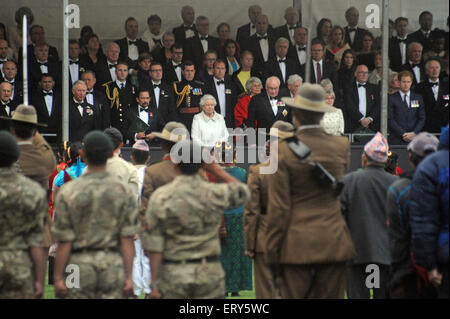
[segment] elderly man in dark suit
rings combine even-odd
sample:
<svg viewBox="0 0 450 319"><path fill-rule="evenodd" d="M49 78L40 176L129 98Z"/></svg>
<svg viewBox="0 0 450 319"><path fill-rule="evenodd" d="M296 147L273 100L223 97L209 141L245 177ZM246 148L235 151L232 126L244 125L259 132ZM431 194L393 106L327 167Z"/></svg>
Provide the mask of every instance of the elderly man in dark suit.
<svg viewBox="0 0 450 319"><path fill-rule="evenodd" d="M258 5L251 5L248 10L248 14L250 21L250 22L244 25L239 27L237 31L236 40L239 44L242 49L245 45L248 39L256 33L256 21L258 16L262 14L262 8ZM273 28L270 24L268 27L269 32L272 32Z"/></svg>
<svg viewBox="0 0 450 319"><path fill-rule="evenodd" d="M344 112L346 119L346 128L348 133L352 133L356 131L362 131L370 129L375 132L379 131L380 123L380 94L378 86L367 82L368 78L368 68L364 65L359 65L355 71L355 76L356 80L344 87Z"/></svg>
<svg viewBox="0 0 450 319"><path fill-rule="evenodd" d="M13 102L17 105L22 104L23 100L23 85L21 80L19 79L17 65L14 61L8 61L3 64L3 72L0 76L0 82L9 82L12 86L12 94L11 98Z"/></svg>
<svg viewBox="0 0 450 319"><path fill-rule="evenodd" d="M129 17L125 23L125 27L126 37L115 41L120 47L120 52L119 59L123 61L127 61L129 65L130 69L137 70L137 61L140 54L145 52L150 53L149 50L148 43L140 39L137 39L138 31L138 23L134 17Z"/></svg>
<svg viewBox="0 0 450 319"><path fill-rule="evenodd" d="M424 65L422 59L423 48L421 44L417 42L412 42L408 44L407 51L407 62L400 67L403 72L405 70L411 72L413 75L413 85L412 87L414 91L415 86L423 80L425 75L424 70Z"/></svg>
<svg viewBox="0 0 450 319"><path fill-rule="evenodd" d="M295 42L294 35L296 28L301 27L301 25L299 22L299 13L296 8L290 7L285 10L285 14L284 17L287 23L274 29L273 32L274 36L276 40L282 37L283 37L289 40L291 46L294 46Z"/></svg>
<svg viewBox="0 0 450 319"><path fill-rule="evenodd" d="M175 35L175 41L178 43L184 44L185 40L197 35L197 31L196 26L194 23L195 17L195 13L194 9L190 6L186 5L181 10L181 15L183 22L183 24L173 29L172 33Z"/></svg>
<svg viewBox="0 0 450 319"><path fill-rule="evenodd" d="M305 83L300 88L296 98L283 98L283 102L292 107L296 122L297 130L294 138L278 143L278 166L274 173L268 175L268 193L267 226L265 252L265 260L271 267L275 278L281 276L280 291L282 299L307 299L344 298L346 286L345 278L346 262L354 256L355 252L348 228L341 212L338 197L332 185L322 185L311 164L304 160L307 153L302 152L301 142L311 150L310 160L321 164L337 180L342 179L349 165L350 146L347 138L329 135L319 124L325 112L331 112L335 109L325 103L325 91L320 85Z"/></svg>
<svg viewBox="0 0 450 319"><path fill-rule="evenodd" d="M73 98L69 102L69 141L82 141L86 134L93 130L100 130L102 126L98 108L96 106L88 104L86 101L86 97L87 85L82 81L80 80L75 82L72 88Z"/></svg>
<svg viewBox="0 0 450 319"><path fill-rule="evenodd" d="M60 89L62 85L61 80L61 65L57 62L53 62L49 61L49 47L47 43L35 45L35 58L29 62L29 80L30 92L33 92L38 89L41 76L46 73L51 74L55 81L55 85L56 89Z"/></svg>
<svg viewBox="0 0 450 319"><path fill-rule="evenodd" d="M359 11L355 7L351 7L346 10L345 17L348 24L344 29L345 33L345 42L349 44L352 49L357 52L361 51L363 36L367 30L362 28L357 27L359 18Z"/></svg>
<svg viewBox="0 0 450 319"><path fill-rule="evenodd" d="M256 19L256 33L251 36L243 45L243 49L248 50L252 52L254 57L254 66L258 71L263 72L265 64L270 58L274 57L275 53L274 48L275 40L272 34L268 29L269 24L268 21L268 16L261 14Z"/></svg>
<svg viewBox="0 0 450 319"><path fill-rule="evenodd" d="M300 68L296 62L288 57L287 58L287 54L289 49L289 39L282 37L276 41L275 46L275 50L276 54L275 57L269 59L265 66L265 78L272 76L276 76L280 79L281 83L280 88L286 88L288 79L291 75L300 73ZM264 81L264 79L261 80Z"/></svg>
<svg viewBox="0 0 450 319"><path fill-rule="evenodd" d="M390 252L387 219L385 207L386 197L389 186L396 181L397 177L385 171L385 166L388 159L389 147L387 141L380 132L371 141L365 145L361 161L363 169L347 174L344 178L344 187L340 197L342 210L345 217L354 242L357 254L348 265L347 272L347 294L349 299L370 299L370 288L374 288L372 296L376 299L385 299L388 280L388 274L390 262ZM366 284L372 282L369 277L373 274L377 274L378 287L371 287Z"/></svg>
<svg viewBox="0 0 450 319"><path fill-rule="evenodd" d="M55 83L52 76L49 74L43 74L39 83L40 89L32 97L31 104L35 107L38 118L38 122L48 125L39 129L40 133L56 134L56 138L53 137L49 139L47 138L48 141L61 141L62 135L62 98L60 92L54 89Z"/></svg>
<svg viewBox="0 0 450 319"><path fill-rule="evenodd" d="M410 142L416 134L417 134L421 131L425 124L425 106L421 95L411 92L412 81L413 75L408 71L403 71L398 74L398 78L400 83L400 90L396 93L388 97L388 117L389 139L389 143L395 145L404 145Z"/></svg>
<svg viewBox="0 0 450 319"><path fill-rule="evenodd" d="M47 42L45 36L45 31L43 26L37 25L33 25L30 29L30 39L32 43L27 46L28 51L28 62L32 61L35 57L35 47L42 44ZM53 46L49 45L49 49L48 60L51 62L59 62L59 57L57 49ZM22 48L20 48L18 56L18 62L22 64Z"/></svg>
<svg viewBox="0 0 450 319"><path fill-rule="evenodd" d="M441 128L447 126L449 122L449 85L448 78L441 80L439 76L441 69L440 61L437 59L430 59L425 64L425 71L428 78L416 86L415 92L421 95L424 101L425 107L425 118L426 118L424 130L431 133L441 133Z"/></svg>
<svg viewBox="0 0 450 319"><path fill-rule="evenodd" d="M185 41L184 52L186 60L190 60L194 62L197 69L200 70L202 67L202 63L206 52L212 50L220 53L220 40L216 37L209 35L209 19L204 16L199 16L196 20L196 25L198 33L193 37Z"/></svg>
<svg viewBox="0 0 450 319"><path fill-rule="evenodd" d="M248 106L248 115L247 126L253 128L264 129L269 130L275 121L280 120L291 122L292 118L291 111L281 99L281 96L279 95L280 81L276 76L267 78L265 87L266 91L253 97L252 98Z"/></svg>
<svg viewBox="0 0 450 319"><path fill-rule="evenodd" d="M422 44L424 53L432 49L432 43L435 38L435 32L432 31L433 20L433 16L431 12L427 11L423 11L419 16L420 29L410 34L408 37L412 41L418 42Z"/></svg>
<svg viewBox="0 0 450 319"><path fill-rule="evenodd" d="M398 72L401 70L401 66L407 62L407 47L411 40L407 37L408 27L408 19L404 17L398 17L395 21L395 28L398 35L389 39L389 53L390 67L393 71Z"/></svg>
<svg viewBox="0 0 450 319"><path fill-rule="evenodd" d="M120 48L118 44L114 42L110 42L107 47L106 52L106 61L98 61L97 65L93 71L95 72L97 80L96 85L97 88L101 89L102 85L108 82L115 81L117 78L116 73L116 69L119 58L120 52Z"/></svg>
<svg viewBox="0 0 450 319"><path fill-rule="evenodd" d="M9 118L12 117L12 113L18 105L13 101L11 99L12 90L12 86L11 84L6 82L2 82L1 84L0 82L0 116L7 117ZM0 130L5 130L9 131L10 126L10 122L8 120L0 119Z"/></svg>
<svg viewBox="0 0 450 319"><path fill-rule="evenodd" d="M110 103L108 103L104 91L100 89L96 88L96 84L97 80L96 77L95 72L91 70L87 70L87 71L81 74L81 80L84 81L87 87L86 95L86 99L87 103L95 106L99 109L101 116L101 121L103 130L110 127Z"/></svg>
<svg viewBox="0 0 450 319"><path fill-rule="evenodd" d="M294 60L297 64L297 67L300 71L300 69L306 62L306 53L307 39L308 33L306 28L302 27L298 27L295 29L294 36L294 44L289 47L288 56L290 58Z"/></svg>
<svg viewBox="0 0 450 319"><path fill-rule="evenodd" d="M237 102L237 98L236 89L234 84L226 73L226 65L223 60L219 59L214 64L214 72L213 77L208 78L205 82L205 93L214 96L217 102L215 109L216 113L220 114L224 117L226 125L229 129L234 127L234 109Z"/></svg>

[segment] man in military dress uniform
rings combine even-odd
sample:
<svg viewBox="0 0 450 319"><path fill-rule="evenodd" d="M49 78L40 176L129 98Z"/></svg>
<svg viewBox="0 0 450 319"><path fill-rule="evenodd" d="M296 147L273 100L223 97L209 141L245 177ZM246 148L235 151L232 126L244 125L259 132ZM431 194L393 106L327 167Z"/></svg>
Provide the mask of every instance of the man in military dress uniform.
<svg viewBox="0 0 450 319"><path fill-rule="evenodd" d="M0 131L0 138L0 257L0 299L42 297L45 271L44 264L46 257L44 251L44 222L48 207L44 190L35 182L15 172L12 166L18 159L20 153L18 145L12 136L7 131Z"/></svg>
<svg viewBox="0 0 450 319"><path fill-rule="evenodd" d="M110 119L111 127L117 128L122 134L124 138L124 144L129 144L129 141L134 141L133 137L129 136L129 128L130 124L129 113L131 107L135 101L136 87L130 83L132 81L127 80L128 74L128 65L124 62L118 62L116 69L117 80L108 82L103 85L107 99L107 103L110 108Z"/></svg>
<svg viewBox="0 0 450 319"><path fill-rule="evenodd" d="M55 209L57 216L52 232L58 243L58 250L56 255L54 279L55 293L57 297L98 299L103 298L121 298L125 296L130 296L133 292L132 271L134 252L133 236L138 233L137 213L138 207L135 195L128 185L106 171L107 159L112 156L113 148L111 140L102 132L96 131L90 133L83 139L83 148L80 153L88 168L86 173L78 179L63 185L56 198ZM77 265L79 270L79 287L67 288L63 273L67 264Z"/></svg>
<svg viewBox="0 0 450 319"><path fill-rule="evenodd" d="M228 174L215 161L211 164L193 163L194 158L193 153L200 150L200 146L194 146L194 142L186 140L179 143L180 149L189 152L188 156L181 154L181 162L174 165L178 176L170 183L158 189L152 196L145 215L146 226L142 234L142 242L144 250L150 256L151 270L151 285L152 291L149 298L161 298L174 299L187 298L191 299L208 298L223 298L225 291L224 273L219 259L220 247L219 230L224 210L235 208L244 204L250 199L250 194L247 186ZM201 166L224 183L216 184L205 181L198 173Z"/></svg>
<svg viewBox="0 0 450 319"><path fill-rule="evenodd" d="M180 82L174 82L173 86L175 92L177 112L179 121L185 125L190 133L193 119L196 114L201 112L200 104L200 100L204 93L204 83L196 80L194 80L196 70L194 63L190 61L186 61L182 67L182 73L184 77L184 80Z"/></svg>

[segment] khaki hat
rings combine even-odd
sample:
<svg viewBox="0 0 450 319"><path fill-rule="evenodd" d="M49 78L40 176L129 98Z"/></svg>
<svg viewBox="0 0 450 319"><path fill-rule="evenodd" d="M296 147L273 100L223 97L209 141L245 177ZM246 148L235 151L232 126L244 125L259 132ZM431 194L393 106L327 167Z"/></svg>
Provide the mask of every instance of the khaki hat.
<svg viewBox="0 0 450 319"><path fill-rule="evenodd" d="M281 139L285 139L294 136L295 128L291 123L284 121L279 120L275 122L272 126L268 135L275 136Z"/></svg>
<svg viewBox="0 0 450 319"><path fill-rule="evenodd" d="M173 121L166 123L161 133L157 132L151 133L155 136L161 139L163 139L172 142L178 142L187 139L188 133L188 131L185 125L181 123Z"/></svg>
<svg viewBox="0 0 450 319"><path fill-rule="evenodd" d="M23 122L37 125L38 126L47 127L47 124L44 124L38 123L37 119L37 115L35 107L31 105L27 105L21 104L12 112L12 117L0 117L0 119Z"/></svg>
<svg viewBox="0 0 450 319"><path fill-rule="evenodd" d="M304 83L298 90L298 95L294 98L283 98L281 100L291 107L313 112L332 112L336 109L325 103L325 99L326 95L325 91L321 85L317 84Z"/></svg>

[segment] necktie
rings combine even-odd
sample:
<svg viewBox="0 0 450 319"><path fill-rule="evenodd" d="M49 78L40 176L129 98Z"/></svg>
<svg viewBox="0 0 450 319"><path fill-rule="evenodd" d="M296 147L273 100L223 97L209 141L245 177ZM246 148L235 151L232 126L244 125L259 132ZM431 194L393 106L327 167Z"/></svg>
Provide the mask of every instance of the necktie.
<svg viewBox="0 0 450 319"><path fill-rule="evenodd" d="M161 86L161 84L153 84L153 87L154 89L162 87Z"/></svg>
<svg viewBox="0 0 450 319"><path fill-rule="evenodd" d="M129 40L128 43L130 45L136 45L136 40L134 41Z"/></svg>
<svg viewBox="0 0 450 319"><path fill-rule="evenodd" d="M140 106L139 108L139 112L148 112L149 110L149 108L147 107L143 108L145 107Z"/></svg>
<svg viewBox="0 0 450 319"><path fill-rule="evenodd" d="M70 65L75 64L79 64L79 61L69 61L69 63Z"/></svg>
<svg viewBox="0 0 450 319"><path fill-rule="evenodd" d="M207 40L209 38L205 37L200 37L200 40Z"/></svg>
<svg viewBox="0 0 450 319"><path fill-rule="evenodd" d="M46 61L45 63L37 62L41 65L39 66L46 66L47 68L48 64Z"/></svg>
<svg viewBox="0 0 450 319"><path fill-rule="evenodd" d="M286 59L280 59L279 58L278 63L286 63Z"/></svg>
<svg viewBox="0 0 450 319"><path fill-rule="evenodd" d="M121 83L120 88L122 91L124 89L124 85L125 84Z"/></svg>
<svg viewBox="0 0 450 319"><path fill-rule="evenodd" d="M271 101L276 100L278 99L275 97L270 97L270 99Z"/></svg>
<svg viewBox="0 0 450 319"><path fill-rule="evenodd" d="M439 86L439 82L431 82L429 83L431 87Z"/></svg>
<svg viewBox="0 0 450 319"><path fill-rule="evenodd" d="M224 80L220 80L216 82L217 84L218 85L224 84L223 85L225 84Z"/></svg>
<svg viewBox="0 0 450 319"><path fill-rule="evenodd" d="M109 69L115 68L117 65L118 64L109 64Z"/></svg>
<svg viewBox="0 0 450 319"><path fill-rule="evenodd" d="M90 94L92 95L93 93L93 91L87 91L86 93L87 95Z"/></svg>
<svg viewBox="0 0 450 319"><path fill-rule="evenodd" d="M298 47L298 51L306 51L306 47Z"/></svg>
<svg viewBox="0 0 450 319"><path fill-rule="evenodd" d="M179 67L181 68L181 62L180 64L174 65L174 67L175 69Z"/></svg>
<svg viewBox="0 0 450 319"><path fill-rule="evenodd" d="M421 68L420 67L420 64L412 64L412 68L417 67Z"/></svg>
<svg viewBox="0 0 450 319"><path fill-rule="evenodd" d="M184 26L184 30L186 31L190 30L194 30L193 26L187 27L189 26Z"/></svg>
<svg viewBox="0 0 450 319"><path fill-rule="evenodd" d="M406 108L409 109L409 106L407 100L407 96L405 93L403 102Z"/></svg>
<svg viewBox="0 0 450 319"><path fill-rule="evenodd" d="M365 82L364 84L362 83L358 83L357 87L358 85L358 88L363 87L365 88L366 86Z"/></svg>
<svg viewBox="0 0 450 319"><path fill-rule="evenodd" d="M151 39L155 42L153 43L156 43L161 45L162 44L160 39L157 39L153 38Z"/></svg>
<svg viewBox="0 0 450 319"><path fill-rule="evenodd" d="M291 27L293 26L289 27L289 30L294 30L298 27L295 26Z"/></svg>
<svg viewBox="0 0 450 319"><path fill-rule="evenodd" d="M322 74L321 67L320 63L317 63L316 70L317 68L317 74L316 83L319 84L320 84L320 83L322 79Z"/></svg>
<svg viewBox="0 0 450 319"><path fill-rule="evenodd" d="M405 43L406 44L407 43L407 39L405 38L406 39L402 39L398 38L399 43Z"/></svg>
<svg viewBox="0 0 450 319"><path fill-rule="evenodd" d="M354 32L356 32L356 28L349 28L348 31L349 33Z"/></svg>
<svg viewBox="0 0 450 319"><path fill-rule="evenodd" d="M5 64L3 63L8 62L6 61L0 60L0 64Z"/></svg>
<svg viewBox="0 0 450 319"><path fill-rule="evenodd" d="M258 36L258 40L260 41L264 39L265 40L267 40L268 37L266 36Z"/></svg>
<svg viewBox="0 0 450 319"><path fill-rule="evenodd" d="M251 28L254 29L257 27L254 25L252 25Z"/></svg>
<svg viewBox="0 0 450 319"><path fill-rule="evenodd" d="M48 96L46 95L50 96L53 96L53 93L51 92L44 92L46 91L43 92L44 96Z"/></svg>

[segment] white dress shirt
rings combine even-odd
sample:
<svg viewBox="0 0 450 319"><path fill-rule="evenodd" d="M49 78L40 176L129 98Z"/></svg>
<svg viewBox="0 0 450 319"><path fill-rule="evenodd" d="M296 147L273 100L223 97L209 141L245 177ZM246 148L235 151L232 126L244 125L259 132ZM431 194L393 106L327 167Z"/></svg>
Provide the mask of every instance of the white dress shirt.
<svg viewBox="0 0 450 319"><path fill-rule="evenodd" d="M156 101L156 105L158 109L159 106L160 94L160 89L161 88L158 87L154 88L154 93ZM152 81L152 85L159 85L161 84L161 80L159 83L156 83Z"/></svg>
<svg viewBox="0 0 450 319"><path fill-rule="evenodd" d="M321 78L323 78L323 59L318 62L314 60L312 60L313 62L313 67L316 81L316 83L318 78L317 73L317 65L319 62L321 71L322 75L321 73Z"/></svg>
<svg viewBox="0 0 450 319"><path fill-rule="evenodd" d="M45 95L44 98L46 105L49 117L50 115L51 117L52 112L53 100L53 96L49 95ZM53 93L53 90L47 91L44 90L43 92L45 93L49 93L49 92Z"/></svg>
<svg viewBox="0 0 450 319"><path fill-rule="evenodd" d="M142 106L139 105L138 107L139 117L142 121L148 124L149 122L149 113L147 111L143 110L142 111Z"/></svg>
<svg viewBox="0 0 450 319"><path fill-rule="evenodd" d="M172 62L172 63L174 67L176 75L177 75L178 81L181 81L182 79L182 72L181 67L176 67L178 64L173 61Z"/></svg>
<svg viewBox="0 0 450 319"><path fill-rule="evenodd" d="M207 35L204 37L207 39L203 40L200 40L203 48L203 52L206 53L208 50L208 40L207 40L209 36ZM203 37L203 35L202 37L199 33L199 38Z"/></svg>
<svg viewBox="0 0 450 319"><path fill-rule="evenodd" d="M79 80L79 64L78 64L72 63L74 64L69 65L69 69L72 81L72 84ZM75 60L78 61L80 60Z"/></svg>
<svg viewBox="0 0 450 319"><path fill-rule="evenodd" d="M155 40L159 40L161 43L162 45L162 35L165 33L161 31L159 35L155 35L148 30L146 30L142 36L142 40L148 43L149 48L150 52L155 48L158 43L159 42L155 42Z"/></svg>
<svg viewBox="0 0 450 319"><path fill-rule="evenodd" d="M399 44L401 56L401 63L402 65L406 63L406 47L407 47L406 43L402 42L399 43ZM408 38L406 37L402 38L398 37L396 37L400 40L405 40Z"/></svg>
<svg viewBox="0 0 450 319"><path fill-rule="evenodd" d="M268 39L260 39L259 42L262 54L263 54L264 62L267 62L269 57L269 44ZM267 32L264 36L263 34L264 37L268 37ZM258 34L257 36L259 36Z"/></svg>
<svg viewBox="0 0 450 319"><path fill-rule="evenodd" d="M432 89L434 96L435 101L439 100L438 99L439 87L439 78L438 80L434 82L430 80L429 81L430 84L437 83L438 85L432 87Z"/></svg>
<svg viewBox="0 0 450 319"><path fill-rule="evenodd" d="M228 140L229 134L226 126L225 121L223 116L214 112L214 114L211 118L206 116L204 112L195 115L193 119L191 136L193 140L202 146L214 146L218 142L225 142Z"/></svg>
<svg viewBox="0 0 450 319"><path fill-rule="evenodd" d="M408 93L404 93L400 91L399 91L401 96L402 102L405 100L405 96L406 96L406 100L408 107L409 108L411 104L410 101L410 91L406 92Z"/></svg>
<svg viewBox="0 0 450 319"><path fill-rule="evenodd" d="M126 86L126 80L123 82L119 82L121 81L117 80L115 81L119 89L121 89L121 85L123 84L123 88L127 87Z"/></svg>
<svg viewBox="0 0 450 319"><path fill-rule="evenodd" d="M117 61L116 63L112 63L109 61L107 62L108 66L112 81L116 81L117 78L116 73L116 67L110 68L110 65L115 64L117 64Z"/></svg>
<svg viewBox="0 0 450 319"><path fill-rule="evenodd" d="M92 90L88 91L90 90L87 90L86 99L89 104L94 105L94 98L93 91L94 93L93 88ZM91 92L91 94L88 94L88 92Z"/></svg>
<svg viewBox="0 0 450 319"><path fill-rule="evenodd" d="M252 23L250 21L250 36L249 34L250 38L252 36L256 33L256 26Z"/></svg>
<svg viewBox="0 0 450 319"><path fill-rule="evenodd" d="M48 66L42 65L40 65L40 69L42 74L47 73L48 73ZM38 61L38 63L48 63L48 61Z"/></svg>
<svg viewBox="0 0 450 319"><path fill-rule="evenodd" d="M356 28L356 26L354 27L355 31L353 32L349 32L349 35L351 44L355 43L354 42L354 40L356 33L357 26ZM348 26L348 30L349 29L353 27ZM345 34L344 35L345 37Z"/></svg>
<svg viewBox="0 0 450 319"><path fill-rule="evenodd" d="M412 68L415 78L418 84L419 83L421 82L421 71L419 67L416 66ZM411 65L415 64L413 62L409 61L410 65Z"/></svg>
<svg viewBox="0 0 450 319"><path fill-rule="evenodd" d="M268 95L267 95L269 99L269 101L271 105L274 115L276 116L278 112L278 100L276 99L272 100L270 96Z"/></svg>
<svg viewBox="0 0 450 319"><path fill-rule="evenodd" d="M5 62L6 62L9 60L6 58L4 59L0 59L0 61L3 61L4 63L1 63L0 66L0 71L2 74L4 79L3 68Z"/></svg>
<svg viewBox="0 0 450 319"><path fill-rule="evenodd" d="M226 101L225 88L225 84L218 85L217 82L218 81L222 81L213 76L213 78L216 89L217 94L219 102L220 109L220 113L224 118L226 115Z"/></svg>
<svg viewBox="0 0 450 319"><path fill-rule="evenodd" d="M1 100L0 99L1 105L5 107L5 109L7 116L11 117L9 116L11 116L10 111L10 107L6 105L10 100L9 99L6 103Z"/></svg>
<svg viewBox="0 0 450 319"><path fill-rule="evenodd" d="M367 109L366 90L366 88L364 87L357 87L359 100L359 111L363 116L360 120L364 119L366 117ZM357 86L359 84L367 84L365 83L361 83L357 82Z"/></svg>
<svg viewBox="0 0 450 319"><path fill-rule="evenodd" d="M296 29L291 29L291 30L288 28L292 27L296 27L295 25L291 26L287 24L286 23L286 28L287 28L290 39L290 45L294 44L295 42L294 36L295 30Z"/></svg>
<svg viewBox="0 0 450 319"><path fill-rule="evenodd" d="M80 105L84 102L78 102L74 97L73 99L75 103L76 105L77 103L77 107L82 118L83 115L83 112L84 110L82 106Z"/></svg>
<svg viewBox="0 0 450 319"><path fill-rule="evenodd" d="M185 30L185 38L187 39L195 36L195 34L193 30L189 29L190 30ZM192 27L194 26L193 24L189 26L185 25L183 26L186 27Z"/></svg>
<svg viewBox="0 0 450 319"><path fill-rule="evenodd" d="M303 46L301 47L298 45L295 46L295 47L297 51L298 55L298 58L301 65L306 63L306 52L305 50L299 51L299 48L302 48ZM307 48L306 47L306 46L303 47Z"/></svg>
<svg viewBox="0 0 450 319"><path fill-rule="evenodd" d="M133 45L130 45L128 41L137 41L137 39L132 40L127 37L126 40L127 40L128 50L128 56L131 60L135 61L138 60L139 54L137 44Z"/></svg>
<svg viewBox="0 0 450 319"><path fill-rule="evenodd" d="M286 63L284 62L285 63L281 62L278 62L280 60L286 60L286 57L282 58L281 58L278 56L276 56L277 62L279 66L282 74L283 79L282 79L285 83L287 79L286 78Z"/></svg>

